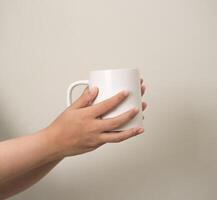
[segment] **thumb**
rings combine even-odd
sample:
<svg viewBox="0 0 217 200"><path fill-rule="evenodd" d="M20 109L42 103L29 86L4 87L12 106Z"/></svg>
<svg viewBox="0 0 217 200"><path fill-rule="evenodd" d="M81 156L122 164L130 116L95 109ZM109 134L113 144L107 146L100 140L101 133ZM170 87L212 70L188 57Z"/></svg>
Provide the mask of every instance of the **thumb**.
<svg viewBox="0 0 217 200"><path fill-rule="evenodd" d="M96 97L98 93L98 88L96 87L94 87L90 89L88 87L86 88L85 89L82 94L77 100L72 103L71 107L75 109L86 107L92 104L92 103Z"/></svg>

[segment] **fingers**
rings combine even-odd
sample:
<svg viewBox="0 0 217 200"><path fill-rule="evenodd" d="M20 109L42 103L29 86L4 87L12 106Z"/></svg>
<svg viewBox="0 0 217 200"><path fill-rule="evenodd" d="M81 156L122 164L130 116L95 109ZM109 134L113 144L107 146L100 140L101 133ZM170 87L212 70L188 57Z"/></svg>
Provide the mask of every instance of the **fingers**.
<svg viewBox="0 0 217 200"><path fill-rule="evenodd" d="M125 124L131 120L138 114L139 110L138 108L134 108L116 117L108 119L100 120L99 121L101 129L101 132L108 131L110 131L119 127L120 127L120 126Z"/></svg>
<svg viewBox="0 0 217 200"><path fill-rule="evenodd" d="M144 82L142 78L140 79L141 91L141 95L143 96L145 92L146 88L144 84L142 83ZM146 102L142 102L142 111L144 111L146 109L147 105L147 103Z"/></svg>
<svg viewBox="0 0 217 200"><path fill-rule="evenodd" d="M122 91L110 98L101 102L90 107L90 112L96 117L103 115L110 111L119 105L129 94L129 92L127 91Z"/></svg>
<svg viewBox="0 0 217 200"><path fill-rule="evenodd" d="M76 101L72 103L71 107L75 108L76 109L86 107L92 104L92 103L96 97L98 93L98 88L94 87L90 89L88 87L86 88L85 89L82 94Z"/></svg>
<svg viewBox="0 0 217 200"><path fill-rule="evenodd" d="M144 111L146 109L147 105L147 103L146 102L142 102L142 111Z"/></svg>
<svg viewBox="0 0 217 200"><path fill-rule="evenodd" d="M100 135L100 139L102 142L103 143L116 143L121 142L144 132L144 129L142 128L134 128L121 132L117 132L103 133Z"/></svg>
<svg viewBox="0 0 217 200"><path fill-rule="evenodd" d="M145 88L146 89L144 84L142 83L144 82L142 78L140 79L141 91L141 95L143 96L145 92Z"/></svg>

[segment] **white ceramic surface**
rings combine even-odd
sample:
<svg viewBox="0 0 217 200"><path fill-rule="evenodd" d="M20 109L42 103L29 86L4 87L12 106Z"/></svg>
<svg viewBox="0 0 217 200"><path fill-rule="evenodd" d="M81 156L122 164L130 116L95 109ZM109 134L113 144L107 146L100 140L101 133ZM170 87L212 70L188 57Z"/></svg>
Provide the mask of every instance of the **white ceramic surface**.
<svg viewBox="0 0 217 200"><path fill-rule="evenodd" d="M136 117L126 124L114 130L117 131L126 130L130 128L137 127L143 127L142 111L142 107L141 102L142 102L140 86L140 75L138 69L134 68L124 68L120 69L116 69L96 70L89 73L89 80L82 80L74 82L68 87L67 94L67 105L70 106L72 99L72 92L75 87L79 85L89 85L90 88L97 86L99 90L98 95L93 104L101 102L104 100L109 98L114 95L123 90L127 90L130 94L124 102L120 104L120 105L110 112L103 116L103 119L114 117L134 107L138 107L140 110Z"/></svg>

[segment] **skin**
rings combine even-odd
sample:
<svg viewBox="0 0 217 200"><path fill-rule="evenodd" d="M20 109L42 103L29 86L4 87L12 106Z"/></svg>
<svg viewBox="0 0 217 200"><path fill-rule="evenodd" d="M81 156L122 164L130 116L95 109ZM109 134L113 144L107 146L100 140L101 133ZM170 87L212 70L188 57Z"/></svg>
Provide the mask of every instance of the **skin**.
<svg viewBox="0 0 217 200"><path fill-rule="evenodd" d="M5 199L26 189L40 180L63 159L69 156L73 156L95 150L99 147L107 143L116 143L121 142L127 139L145 132L142 128L137 127L121 132L112 132L112 130L128 122L135 117L138 112L138 108L132 109L114 118L106 119L99 119L100 116L110 111L116 107L128 97L128 92L124 91L100 103L93 105L91 105L98 93L98 89L94 88L90 91L87 87L80 97L47 127L37 132L30 135L16 138L0 142L0 199ZM141 78L141 95L143 96L145 91L145 87L143 84L143 80ZM144 111L147 106L145 102L142 102L142 108Z"/></svg>

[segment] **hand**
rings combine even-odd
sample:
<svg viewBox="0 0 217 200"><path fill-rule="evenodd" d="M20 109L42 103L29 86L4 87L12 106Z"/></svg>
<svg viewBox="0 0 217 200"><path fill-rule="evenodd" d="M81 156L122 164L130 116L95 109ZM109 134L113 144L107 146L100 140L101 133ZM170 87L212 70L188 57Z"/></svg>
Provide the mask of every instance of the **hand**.
<svg viewBox="0 0 217 200"><path fill-rule="evenodd" d="M84 153L93 150L106 143L116 142L120 142L137 135L142 133L144 130L141 128L133 128L126 131L120 132L115 132L105 133L119 127L134 118L138 112L138 108L132 109L116 117L108 119L99 119L99 117L105 114L113 109L121 103L128 96L128 92L126 91L121 92L114 96L104 101L97 104L91 106L98 93L98 89L93 87L90 91L86 88L81 97L77 100L69 107L47 128L45 132L48 140L48 143L55 152L58 152L59 157L71 156ZM143 95L145 91L145 87L142 84L142 79L141 82L141 94ZM146 105L143 101L142 105L144 111Z"/></svg>
<svg viewBox="0 0 217 200"><path fill-rule="evenodd" d="M143 85L143 80L141 77L140 81L141 89L141 95L143 96L145 92L146 89L144 83ZM142 110L144 111L146 109L147 105L147 103L143 101L142 102ZM144 120L144 117L143 118Z"/></svg>

